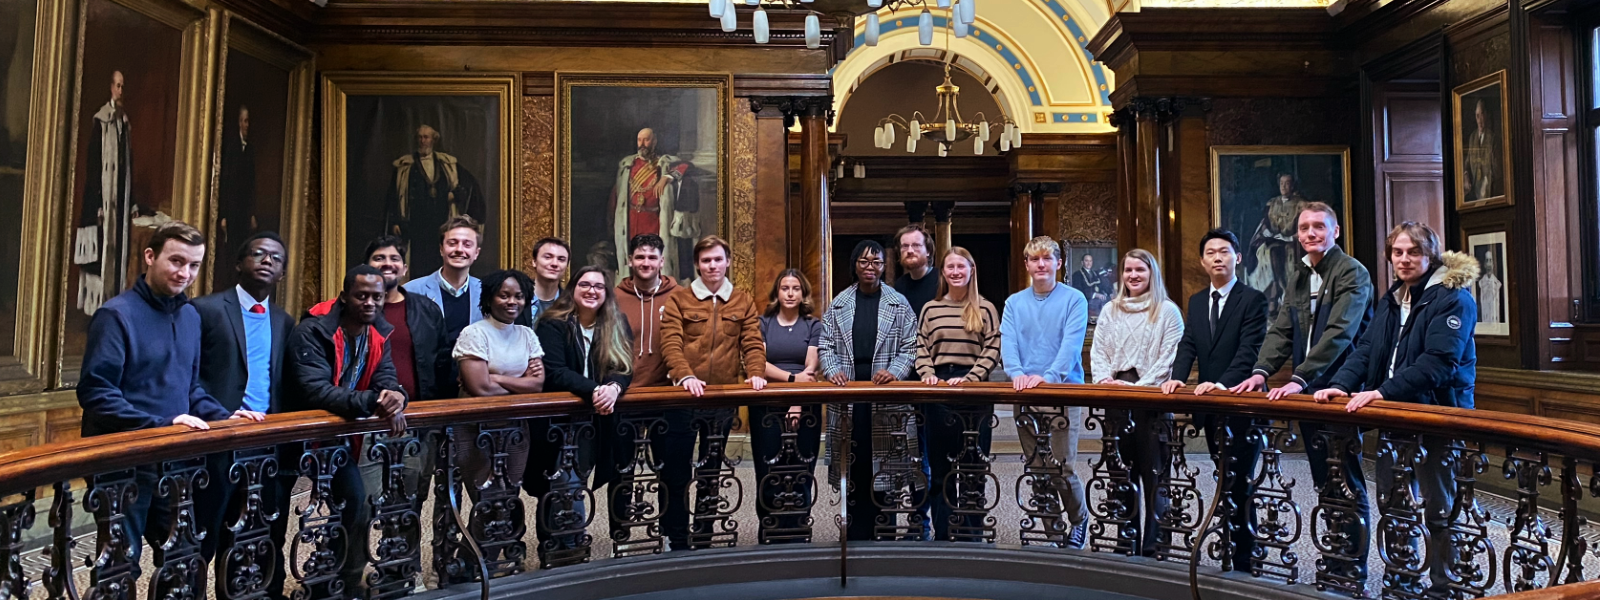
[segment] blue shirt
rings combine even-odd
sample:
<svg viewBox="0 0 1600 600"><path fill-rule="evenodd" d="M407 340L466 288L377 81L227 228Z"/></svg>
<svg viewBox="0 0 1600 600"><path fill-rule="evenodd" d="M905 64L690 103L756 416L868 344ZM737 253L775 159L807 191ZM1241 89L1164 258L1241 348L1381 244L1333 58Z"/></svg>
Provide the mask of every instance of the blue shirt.
<svg viewBox="0 0 1600 600"><path fill-rule="evenodd" d="M1076 289L1058 282L1050 293L1042 299L1037 296L1031 286L1012 295L1006 300L1001 325L1002 358L1007 375L1014 380L1024 375L1040 375L1046 383L1084 383L1082 354L1088 319L1088 306L1084 295Z"/></svg>
<svg viewBox="0 0 1600 600"><path fill-rule="evenodd" d="M265 413L270 409L271 355L272 342L271 315L266 311L269 307L266 301L258 302L240 286L235 286L241 309L245 336L246 362L248 377L242 404L246 410ZM253 313L250 308L257 305L262 306L263 312Z"/></svg>

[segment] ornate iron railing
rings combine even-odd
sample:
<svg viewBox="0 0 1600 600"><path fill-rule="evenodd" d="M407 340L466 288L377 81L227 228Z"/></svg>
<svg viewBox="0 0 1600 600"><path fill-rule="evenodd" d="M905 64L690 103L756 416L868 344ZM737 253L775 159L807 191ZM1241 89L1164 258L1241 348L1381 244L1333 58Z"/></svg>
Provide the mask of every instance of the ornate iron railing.
<svg viewBox="0 0 1600 600"><path fill-rule="evenodd" d="M322 411L272 415L265 423L225 422L203 432L173 427L109 435L0 454L0 600L45 596L51 600L187 600L206 596L211 585L233 600L266 598L274 569L285 564L295 600L361 595L370 600L398 599L431 585L488 595L498 579L533 568L556 569L596 560L621 561L667 551L662 494L670 477L682 477L689 531L682 543L696 549L787 543L837 544L857 506L840 507L841 484L802 439L828 420L820 410L786 414L789 406L876 406L867 422L884 436L870 448L850 447L850 417L828 445L841 473L872 464L873 541L920 541L933 534L923 511L938 498L948 505L947 538L972 549L998 545L1066 553L1074 525L1067 514L1062 443L1076 426L1100 433L1102 443L1087 458L1088 552L1185 567L1197 598L1203 581L1239 569L1261 585L1301 584L1336 596L1410 599L1483 597L1592 598L1599 548L1585 534L1584 506L1600 495L1600 426L1517 415L1383 402L1353 414L1303 396L1272 403L1258 395L1197 397L1132 387L1048 386L1018 394L1002 383L939 388L901 382L887 385L779 384L759 393L740 387L714 388L698 400L670 387L635 391L622 398L617 415L596 418L582 401L560 394L418 402L408 408L408 435L390 438L384 421L345 421ZM123 525L141 494L166 508L175 526L144 550L151 567L141 571ZM231 486L240 499L225 518L228 543L208 562L201 549L206 536L195 500L209 486ZM765 407L759 422L779 437L766 452L744 449L728 432L739 425L732 407ZM988 410L1012 404L1024 454L1000 467L987 441L1003 421ZM1236 439L1248 439L1261 455L1249 474L1247 503L1216 492L1238 484L1226 448ZM667 465L660 446L674 410L699 439L688 464ZM466 493L456 439L469 429L489 466L486 484ZM1363 456L1380 464L1370 515L1361 515L1367 493L1339 476L1363 466L1349 463L1364 441L1373 442ZM1312 492L1309 477L1287 474L1304 444L1325 451L1329 484ZM1142 436L1160 439L1150 490L1125 454ZM378 474L360 499L340 491L339 467L360 461ZM546 478L540 494L527 493L508 465L530 440L538 454L521 479ZM1480 479L1496 475L1511 483L1502 516L1489 515ZM276 511L266 491L292 467L300 496ZM613 470L604 491L593 483L591 451L610 443ZM343 544L366 544L359 587L349 590ZM949 467L937 480L926 471L927 448L940 448ZM1213 423L1211 452L1186 452L1205 426ZM364 503L366 523L342 522L352 501ZM1429 519L1429 500L1441 493L1456 501ZM1295 421L1322 424L1311 440L1300 440ZM270 532L276 522L288 525L288 540L279 548ZM76 543L93 538L88 560L74 561ZM764 476L741 477L739 467L757 460ZM92 514L94 534L84 536L72 525ZM760 516L741 525L740 508L759 505ZM139 470L154 471L156 486L139 487ZM1001 502L1015 505L1014 519L1000 521ZM840 546L841 570L846 571L853 543ZM24 555L42 546L45 560L24 561ZM1240 551L1239 539L1252 540L1253 552Z"/></svg>

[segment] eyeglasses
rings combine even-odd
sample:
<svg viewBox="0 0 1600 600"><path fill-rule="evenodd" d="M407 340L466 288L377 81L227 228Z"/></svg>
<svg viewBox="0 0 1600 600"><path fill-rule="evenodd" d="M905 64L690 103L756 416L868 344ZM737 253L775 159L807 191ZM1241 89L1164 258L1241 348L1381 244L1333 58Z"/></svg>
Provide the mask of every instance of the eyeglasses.
<svg viewBox="0 0 1600 600"><path fill-rule="evenodd" d="M607 287L602 283L597 283L582 281L575 283L575 288L582 289L604 291Z"/></svg>
<svg viewBox="0 0 1600 600"><path fill-rule="evenodd" d="M881 267L885 265L885 260L858 259L857 265L863 267Z"/></svg>
<svg viewBox="0 0 1600 600"><path fill-rule="evenodd" d="M263 259L268 258L275 262L283 262L285 257L282 253L274 252L270 252L264 249L258 248L248 253L248 257L259 262L264 262Z"/></svg>

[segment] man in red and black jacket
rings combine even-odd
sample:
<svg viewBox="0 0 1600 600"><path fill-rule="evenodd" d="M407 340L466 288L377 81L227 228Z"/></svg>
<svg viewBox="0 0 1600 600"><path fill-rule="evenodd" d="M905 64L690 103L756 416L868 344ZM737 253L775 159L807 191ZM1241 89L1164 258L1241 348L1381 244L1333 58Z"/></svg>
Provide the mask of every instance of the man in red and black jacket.
<svg viewBox="0 0 1600 600"><path fill-rule="evenodd" d="M290 392L285 399L286 410L325 410L348 419L375 417L389 419L391 435L402 435L406 429L404 410L407 400L391 359L388 337L394 329L380 317L386 294L382 273L363 263L347 271L339 298L315 305L290 336ZM360 452L356 447L333 476L331 484L345 535L335 540L343 560L339 570L346 597L357 597L366 558L370 507L357 464Z"/></svg>

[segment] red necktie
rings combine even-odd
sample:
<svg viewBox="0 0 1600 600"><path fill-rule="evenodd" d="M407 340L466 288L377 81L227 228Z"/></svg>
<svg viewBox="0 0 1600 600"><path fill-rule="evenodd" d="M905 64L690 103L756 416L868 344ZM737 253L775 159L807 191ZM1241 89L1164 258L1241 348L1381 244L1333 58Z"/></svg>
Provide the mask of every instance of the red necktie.
<svg viewBox="0 0 1600 600"><path fill-rule="evenodd" d="M250 307L249 312L256 314L263 314L267 312L262 304L257 304Z"/></svg>

